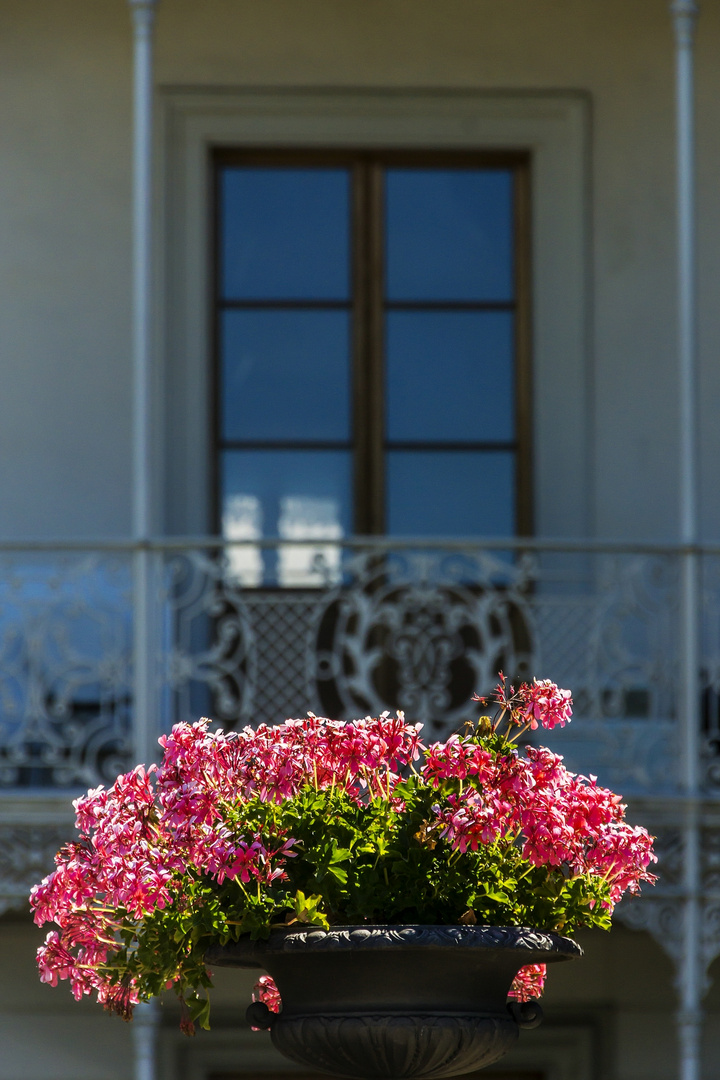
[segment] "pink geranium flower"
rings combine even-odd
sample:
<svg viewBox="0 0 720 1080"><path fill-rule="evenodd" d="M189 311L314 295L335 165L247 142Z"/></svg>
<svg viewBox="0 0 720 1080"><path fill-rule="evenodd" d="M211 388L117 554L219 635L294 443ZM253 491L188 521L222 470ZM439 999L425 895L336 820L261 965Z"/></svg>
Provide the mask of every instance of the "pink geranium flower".
<svg viewBox="0 0 720 1080"><path fill-rule="evenodd" d="M273 979L269 976L261 976L255 984L252 997L254 1001L258 1000L266 1004L269 1010L274 1013L279 1013L282 1005L281 997L277 987Z"/></svg>
<svg viewBox="0 0 720 1080"><path fill-rule="evenodd" d="M495 690L494 697L511 723L527 726L534 730L539 726L549 729L569 723L572 716L572 697L570 691L562 689L550 680L540 680L534 679L532 684L522 683L517 690L511 685L508 690L505 677L501 674L501 681Z"/></svg>
<svg viewBox="0 0 720 1080"><path fill-rule="evenodd" d="M542 995L546 979L546 965L541 963L536 965L528 965L520 969L513 982L508 996L520 1002L535 1000Z"/></svg>
<svg viewBox="0 0 720 1080"><path fill-rule="evenodd" d="M547 729L552 729L557 726L564 726L571 721L572 713L572 699L570 691L562 689L549 680L535 680L532 685L523 684L519 692L520 701L519 712L534 731L539 725Z"/></svg>

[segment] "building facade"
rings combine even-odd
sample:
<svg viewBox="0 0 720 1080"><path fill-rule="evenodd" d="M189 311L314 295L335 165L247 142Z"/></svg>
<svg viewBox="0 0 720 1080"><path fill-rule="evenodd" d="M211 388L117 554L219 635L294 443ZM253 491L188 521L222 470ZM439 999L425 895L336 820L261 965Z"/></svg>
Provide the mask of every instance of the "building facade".
<svg viewBox="0 0 720 1080"><path fill-rule="evenodd" d="M720 992L711 980L720 945L720 518L716 283L720 246L717 55L720 13L711 1L566 0L185 0L1 0L0 303L5 380L0 402L0 945L7 962L0 988L1 1080L205 1080L290 1075L265 1039L240 1023L253 979L220 973L213 1032L184 1043L171 1001L142 1012L131 1028L36 981L32 956L42 936L27 916L26 893L72 830L71 798L140 760L155 760L157 735L175 721L209 714L227 727L313 712L344 718L399 709L440 737L474 717L473 692L492 689L497 671L551 678L575 693L575 723L551 741L573 767L624 793L632 818L658 834L661 879L654 893L624 906L612 936L585 935L586 959L551 975L546 1023L498 1067L507 1080L631 1080L714 1077L720 1055Z"/></svg>

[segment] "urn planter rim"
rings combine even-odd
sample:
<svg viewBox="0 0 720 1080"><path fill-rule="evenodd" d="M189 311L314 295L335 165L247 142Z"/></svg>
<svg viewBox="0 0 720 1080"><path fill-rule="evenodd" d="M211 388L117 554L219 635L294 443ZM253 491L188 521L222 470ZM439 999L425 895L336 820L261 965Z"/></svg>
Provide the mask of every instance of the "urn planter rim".
<svg viewBox="0 0 720 1080"><path fill-rule="evenodd" d="M379 950L394 950L401 946L413 949L447 949L510 950L535 954L527 962L554 962L582 956L583 950L573 939L554 932L525 927L408 924L404 925L355 925L335 927L325 930L315 927L281 929L272 931L268 939L251 940L247 935L235 943L211 946L206 953L206 961L214 964L237 963L245 957L256 962L262 956L296 953ZM537 953L547 954L537 959Z"/></svg>

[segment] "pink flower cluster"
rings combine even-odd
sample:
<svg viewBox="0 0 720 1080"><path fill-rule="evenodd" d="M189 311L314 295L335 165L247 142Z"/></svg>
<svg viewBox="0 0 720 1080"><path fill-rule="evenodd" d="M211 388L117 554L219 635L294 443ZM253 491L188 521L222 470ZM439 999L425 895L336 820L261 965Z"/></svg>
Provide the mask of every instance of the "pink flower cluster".
<svg viewBox="0 0 720 1080"><path fill-rule="evenodd" d="M110 790L96 789L74 803L80 840L66 845L55 858L56 870L32 890L30 899L38 925L53 920L61 930L51 932L37 954L41 980L55 986L58 978L69 979L76 1000L94 990L102 1004L126 1016L138 1000L133 985L112 984L100 973L108 954L117 948L118 909L126 910L131 918L139 919L149 910L163 907L171 902L173 871L168 859L168 834L155 815L151 773L140 767L118 779Z"/></svg>
<svg viewBox="0 0 720 1080"><path fill-rule="evenodd" d="M513 982L508 996L520 1002L537 999L542 995L546 979L546 965L541 963L536 965L527 965L520 969Z"/></svg>
<svg viewBox="0 0 720 1080"><path fill-rule="evenodd" d="M532 684L522 683L517 690L511 685L508 692L505 677L500 673L501 683L496 687L494 698L508 715L509 722L535 730L540 726L550 730L558 726L564 726L571 721L572 714L572 701L571 692L560 688L549 680L540 680L534 679Z"/></svg>
<svg viewBox="0 0 720 1080"><path fill-rule="evenodd" d="M269 976L261 976L254 986L253 1001L258 1000L264 1003L272 1013L277 1013L280 1011L282 1003L279 991L273 979Z"/></svg>
<svg viewBox="0 0 720 1080"><path fill-rule="evenodd" d="M570 691L561 689L549 680L539 681L535 679L532 685L523 684L519 690L521 701L519 708L520 713L533 730L537 729L538 724L547 730L570 722L572 713L572 700Z"/></svg>
<svg viewBox="0 0 720 1080"><path fill-rule="evenodd" d="M484 783L492 774L494 758L492 754L482 746L458 735L451 735L445 743L433 743L427 750L421 774L436 787L441 780L454 779L463 781L471 777L476 778L478 782Z"/></svg>
<svg viewBox="0 0 720 1080"><path fill-rule="evenodd" d="M113 984L102 971L106 960L119 946L121 925L140 924L144 917L182 899L182 878L189 866L221 883L228 879L266 884L285 878L285 861L294 855L292 837L281 838L269 848L259 835L238 835L229 823L228 810L253 796L276 802L296 794L304 784L340 787L359 801L378 794L390 799L401 769L417 758L422 748L418 725L407 725L402 717L383 716L344 724L310 716L275 727L248 728L237 734L211 733L208 720L175 726L171 734L159 740L165 751L162 766L140 767L118 778L111 789L97 788L74 802L79 840L64 847L56 857L56 870L33 888L30 899L37 925L52 921L57 925L37 952L41 980L55 985L58 979L69 979L76 999L95 990L101 1003L128 1016L138 998L133 985Z"/></svg>
<svg viewBox="0 0 720 1080"><path fill-rule="evenodd" d="M607 880L613 906L625 892L638 893L641 881L652 883L657 879L646 870L651 862L657 861L652 849L652 838L643 828L631 826L624 821L625 807L614 793L597 785L596 778L577 775L564 768L561 757L544 748L526 747L524 757L515 751L496 758L478 752L478 746L467 737L430 747L426 760L427 777L437 786L442 779L476 779L457 794L452 794L436 810L443 836L462 852L503 838L516 838L523 855L532 865L564 867L574 876L589 873Z"/></svg>

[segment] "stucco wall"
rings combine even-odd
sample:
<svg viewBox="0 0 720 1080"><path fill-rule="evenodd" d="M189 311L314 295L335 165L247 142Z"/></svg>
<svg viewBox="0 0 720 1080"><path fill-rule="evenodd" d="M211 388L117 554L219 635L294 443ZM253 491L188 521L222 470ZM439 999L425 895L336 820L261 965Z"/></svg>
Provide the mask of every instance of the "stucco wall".
<svg viewBox="0 0 720 1080"><path fill-rule="evenodd" d="M129 518L129 416L128 323L129 316L128 163L130 128L128 81L130 51L123 5L101 3L76 5L11 3L0 6L0 142L3 162L0 189L0 354L3 373L0 414L0 536L104 534L127 531Z"/></svg>
<svg viewBox="0 0 720 1080"><path fill-rule="evenodd" d="M164 0L157 26L157 82L164 86L311 86L557 89L585 91L592 101L590 344L586 358L589 401L579 402L590 449L591 529L599 536L672 538L675 529L676 405L674 342L672 33L664 2L648 0L442 0L275 0L262 6L250 0ZM129 528L130 482L129 256L130 30L123 0L48 2L17 0L0 8L0 223L0 337L5 376L0 401L0 536L123 534ZM718 167L716 65L720 13L709 4L702 14L698 45L703 491L703 531L708 539L720 536L720 502L714 477L720 437L714 418L720 378L714 359L720 336L715 290L720 231L714 180ZM558 461L577 450L557 431Z"/></svg>

